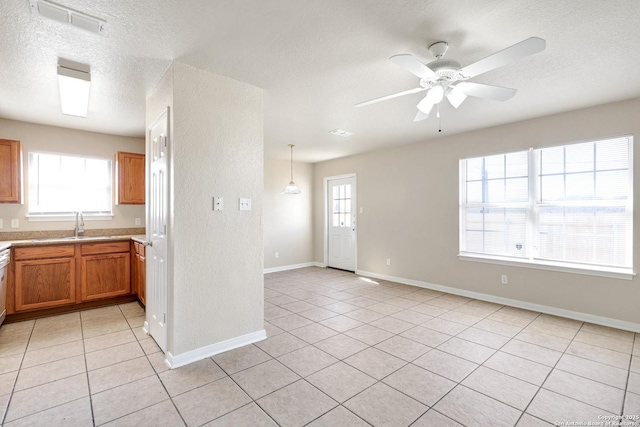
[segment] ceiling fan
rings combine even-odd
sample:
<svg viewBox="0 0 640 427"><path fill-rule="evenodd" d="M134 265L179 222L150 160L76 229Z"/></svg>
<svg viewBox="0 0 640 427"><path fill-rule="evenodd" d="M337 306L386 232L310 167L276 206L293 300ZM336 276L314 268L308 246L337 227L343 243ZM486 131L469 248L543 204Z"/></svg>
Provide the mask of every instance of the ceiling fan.
<svg viewBox="0 0 640 427"><path fill-rule="evenodd" d="M459 62L451 59L443 59L448 47L448 43L444 41L434 43L427 49L437 59L425 65L415 57L409 54L403 54L392 56L390 60L420 78L419 87L366 101L355 105L355 108L402 96L427 91L426 95L417 105L418 111L413 121L420 121L426 119L434 106L439 104L445 96L454 108L458 108L468 96L505 101L516 95L516 89L470 82L466 80L502 66L510 64L530 55L543 51L546 45L545 40L537 37L531 37L462 68Z"/></svg>

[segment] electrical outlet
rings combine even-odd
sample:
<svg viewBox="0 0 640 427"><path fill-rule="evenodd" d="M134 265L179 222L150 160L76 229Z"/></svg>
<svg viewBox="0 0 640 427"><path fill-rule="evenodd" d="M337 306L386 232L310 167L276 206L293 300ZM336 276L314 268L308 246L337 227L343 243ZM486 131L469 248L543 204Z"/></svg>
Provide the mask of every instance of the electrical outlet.
<svg viewBox="0 0 640 427"><path fill-rule="evenodd" d="M135 218L135 224L136 226L140 226L141 224L141 218Z"/></svg>
<svg viewBox="0 0 640 427"><path fill-rule="evenodd" d="M508 280L507 275L501 275L501 283L504 285L508 284Z"/></svg>
<svg viewBox="0 0 640 427"><path fill-rule="evenodd" d="M391 265L391 261L392 260L388 259L386 261L387 266L390 266Z"/></svg>
<svg viewBox="0 0 640 427"><path fill-rule="evenodd" d="M275 257L276 259L279 258L279 252L275 252Z"/></svg>
<svg viewBox="0 0 640 427"><path fill-rule="evenodd" d="M4 228L3 227L3 219L0 219L0 229Z"/></svg>
<svg viewBox="0 0 640 427"><path fill-rule="evenodd" d="M19 228L19 219L11 219L11 228Z"/></svg>

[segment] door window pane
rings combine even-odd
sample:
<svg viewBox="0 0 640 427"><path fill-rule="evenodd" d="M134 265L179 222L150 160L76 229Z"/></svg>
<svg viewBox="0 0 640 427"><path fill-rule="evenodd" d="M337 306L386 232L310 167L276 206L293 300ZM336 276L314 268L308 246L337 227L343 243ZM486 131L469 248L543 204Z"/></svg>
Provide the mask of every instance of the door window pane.
<svg viewBox="0 0 640 427"><path fill-rule="evenodd" d="M351 197L351 187L350 183L345 185L334 185L332 192L333 198L332 202L333 210L332 227L351 227L352 222Z"/></svg>

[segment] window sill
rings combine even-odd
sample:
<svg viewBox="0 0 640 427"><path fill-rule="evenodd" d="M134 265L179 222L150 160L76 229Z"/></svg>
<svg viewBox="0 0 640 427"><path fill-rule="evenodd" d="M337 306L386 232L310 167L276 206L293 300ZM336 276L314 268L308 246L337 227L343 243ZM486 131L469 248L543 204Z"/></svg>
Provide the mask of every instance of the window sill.
<svg viewBox="0 0 640 427"><path fill-rule="evenodd" d="M631 280L636 276L632 269L594 266L586 266L582 267L575 264L547 261L538 261L522 260L506 257L492 256L469 253L460 253L458 256L459 260L503 265L545 270L604 277L627 280Z"/></svg>
<svg viewBox="0 0 640 427"><path fill-rule="evenodd" d="M27 220L30 222L38 222L71 221L75 221L76 218L75 215L57 215L54 214L50 215L26 215ZM86 221L103 220L113 220L113 214L98 214L96 215L84 214L82 218Z"/></svg>

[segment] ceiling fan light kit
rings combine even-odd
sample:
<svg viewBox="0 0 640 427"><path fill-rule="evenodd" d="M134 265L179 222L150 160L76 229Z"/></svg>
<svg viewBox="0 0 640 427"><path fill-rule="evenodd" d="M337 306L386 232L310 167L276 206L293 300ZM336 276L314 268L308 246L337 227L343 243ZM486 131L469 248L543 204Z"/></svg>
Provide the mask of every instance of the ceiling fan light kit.
<svg viewBox="0 0 640 427"><path fill-rule="evenodd" d="M431 44L427 50L437 59L429 63L424 64L412 55L408 54L393 55L391 61L420 78L419 87L363 102L354 106L361 107L394 98L415 93L426 91L424 98L417 104L418 112L413 121L422 121L429 117L434 105L438 105L445 97L454 108L458 108L468 96L501 101L505 101L515 96L515 89L470 82L466 80L500 67L508 65L525 57L543 51L546 46L545 40L537 37L531 37L465 67L455 60L443 58L449 47L448 42L442 41Z"/></svg>

